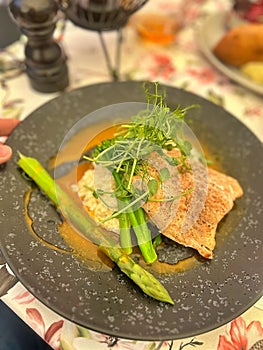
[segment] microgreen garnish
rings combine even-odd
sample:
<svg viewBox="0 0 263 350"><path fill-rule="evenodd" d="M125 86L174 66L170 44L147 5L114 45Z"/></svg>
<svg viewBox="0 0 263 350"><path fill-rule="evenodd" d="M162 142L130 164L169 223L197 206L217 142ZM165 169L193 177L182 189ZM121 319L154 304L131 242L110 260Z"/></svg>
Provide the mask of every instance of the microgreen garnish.
<svg viewBox="0 0 263 350"><path fill-rule="evenodd" d="M123 124L120 126L112 139L105 140L99 145L95 149L91 157L84 156L88 160L106 167L112 172L116 185L115 195L118 201L118 210L103 221L118 217L120 220L120 234L122 237L121 222L125 222L125 236L127 233L127 223L122 216L126 214L137 236L138 243L147 262L151 262L156 259L156 255L152 245L151 236L150 232L146 224L144 211L141 207L142 201L170 201L178 199L181 196L190 193L192 189L186 191L178 196L172 196L168 198L157 199L154 197L158 191L160 185L171 177L170 170L166 167L160 169L157 179L150 177L148 173L149 163L148 158L154 151L171 166L176 166L178 171L185 171L189 170L189 165L187 161L192 148L190 143L184 138L184 121L185 115L188 109L193 107L182 108L179 106L173 111L166 105L165 94L159 94L158 89L158 84L155 82L153 93L145 84L145 91L148 103L146 110L142 111L132 118L131 122ZM142 192L133 184L135 176L139 177L146 184L145 188ZM178 157L171 157L166 153L173 149L177 149Z"/></svg>

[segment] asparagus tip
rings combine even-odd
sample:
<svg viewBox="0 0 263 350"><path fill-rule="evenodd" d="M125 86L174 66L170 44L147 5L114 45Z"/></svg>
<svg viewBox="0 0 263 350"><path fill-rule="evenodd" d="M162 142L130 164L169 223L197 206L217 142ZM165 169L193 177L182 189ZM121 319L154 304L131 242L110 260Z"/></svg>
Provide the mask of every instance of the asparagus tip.
<svg viewBox="0 0 263 350"><path fill-rule="evenodd" d="M20 158L21 159L26 157L19 151L17 151L18 154Z"/></svg>

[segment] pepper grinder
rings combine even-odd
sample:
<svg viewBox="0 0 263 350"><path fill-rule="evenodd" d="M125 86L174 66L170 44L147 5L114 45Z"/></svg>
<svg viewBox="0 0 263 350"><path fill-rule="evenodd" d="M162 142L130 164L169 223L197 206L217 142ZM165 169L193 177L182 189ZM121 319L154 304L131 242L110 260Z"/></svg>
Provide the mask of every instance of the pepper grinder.
<svg viewBox="0 0 263 350"><path fill-rule="evenodd" d="M69 85L68 72L65 55L60 45L54 40L53 35L56 26L58 6L56 2L52 0L13 0L10 4L10 10L21 31L27 38L27 42L25 46L25 63L26 71L32 87L39 92L49 93L63 90Z"/></svg>

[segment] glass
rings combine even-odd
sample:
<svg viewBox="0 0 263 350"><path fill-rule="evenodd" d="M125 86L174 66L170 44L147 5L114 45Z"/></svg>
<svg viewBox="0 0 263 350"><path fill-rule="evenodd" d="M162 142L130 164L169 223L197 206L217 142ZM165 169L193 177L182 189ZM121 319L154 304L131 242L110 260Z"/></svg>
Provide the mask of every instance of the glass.
<svg viewBox="0 0 263 350"><path fill-rule="evenodd" d="M150 13L146 13L141 15L137 16L133 23L138 35L142 40L159 44L163 45L167 45L173 43L175 39L180 26L177 20L172 16L164 14Z"/></svg>

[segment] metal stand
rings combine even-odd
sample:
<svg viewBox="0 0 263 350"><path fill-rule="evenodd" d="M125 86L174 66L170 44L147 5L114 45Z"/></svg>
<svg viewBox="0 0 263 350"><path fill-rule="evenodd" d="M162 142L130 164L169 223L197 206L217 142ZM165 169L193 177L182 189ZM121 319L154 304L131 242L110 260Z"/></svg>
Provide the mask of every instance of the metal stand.
<svg viewBox="0 0 263 350"><path fill-rule="evenodd" d="M115 55L115 64L113 67L110 57L103 35L102 31L98 31L99 36L101 44L105 58L108 70L113 80L113 81L117 81L120 79L120 75L121 55L121 47L123 39L122 30L123 29L118 29L117 32L116 52Z"/></svg>

